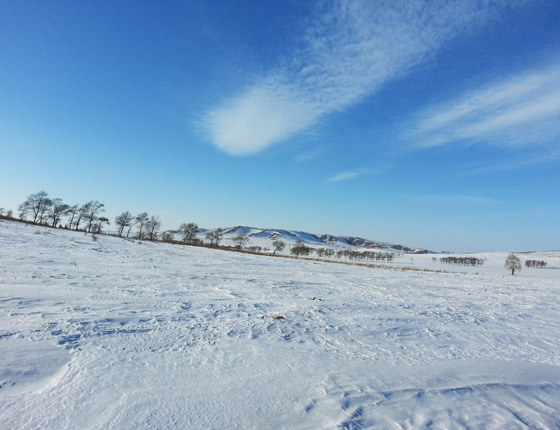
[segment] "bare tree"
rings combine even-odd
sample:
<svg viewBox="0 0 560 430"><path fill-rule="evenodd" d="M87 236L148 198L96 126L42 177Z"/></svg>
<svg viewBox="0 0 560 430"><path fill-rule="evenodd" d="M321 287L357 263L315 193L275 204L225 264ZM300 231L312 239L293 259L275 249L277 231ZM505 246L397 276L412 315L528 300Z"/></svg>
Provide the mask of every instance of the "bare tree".
<svg viewBox="0 0 560 430"><path fill-rule="evenodd" d="M511 270L513 276L515 272L516 271L520 271L521 269L521 263L519 259L516 255L512 253L507 258L505 262L505 267L510 270Z"/></svg>
<svg viewBox="0 0 560 430"><path fill-rule="evenodd" d="M280 240L274 240L272 244L274 248L273 255L277 254L275 253L277 252L281 252L285 249L286 243Z"/></svg>
<svg viewBox="0 0 560 430"><path fill-rule="evenodd" d="M220 241L223 239L224 231L222 228L219 228L214 231L214 237L216 242L216 246L219 246Z"/></svg>
<svg viewBox="0 0 560 430"><path fill-rule="evenodd" d="M129 211L125 211L119 215L115 218L115 224L117 227L117 236L122 237L123 232L126 227L130 227L134 219L134 217Z"/></svg>
<svg viewBox="0 0 560 430"><path fill-rule="evenodd" d="M246 244L249 240L249 238L246 233L241 233L234 237L233 240L236 244L236 248L238 249L242 249Z"/></svg>
<svg viewBox="0 0 560 430"><path fill-rule="evenodd" d="M211 231L206 234L206 238L210 240L210 246L214 246L214 244L219 247L219 243L223 238L223 230L222 228L218 228L212 231Z"/></svg>
<svg viewBox="0 0 560 430"><path fill-rule="evenodd" d="M161 236L161 240L165 242L171 242L174 240L174 236L172 232L166 231L167 232L163 232Z"/></svg>
<svg viewBox="0 0 560 430"><path fill-rule="evenodd" d="M157 239L157 235L160 227L161 227L161 221L160 221L158 216L156 216L152 215L146 224L146 229L148 237L148 239L152 241L156 239Z"/></svg>
<svg viewBox="0 0 560 430"><path fill-rule="evenodd" d="M296 255L297 259L301 255L308 255L312 249L306 246L305 246L303 241L299 239L291 249L290 251L292 255Z"/></svg>
<svg viewBox="0 0 560 430"><path fill-rule="evenodd" d="M94 223L91 228L91 232L95 234L98 233L102 233L102 229L104 223L105 224L109 225L110 223L109 219L105 217L97 217Z"/></svg>
<svg viewBox="0 0 560 430"><path fill-rule="evenodd" d="M7 218L12 218L13 212L12 210L7 210L4 208L0 208L0 216L3 216Z"/></svg>
<svg viewBox="0 0 560 430"><path fill-rule="evenodd" d="M52 200L48 199L45 199L39 207L39 208L37 224L46 224L46 220L48 216L48 212L50 208L52 205Z"/></svg>
<svg viewBox="0 0 560 430"><path fill-rule="evenodd" d="M63 216L67 215L70 207L67 204L63 203L62 199L58 198L54 198L50 207L48 211L48 216L52 221L52 227L56 227L60 222Z"/></svg>
<svg viewBox="0 0 560 430"><path fill-rule="evenodd" d="M179 231L183 234L183 242L185 243L190 242L188 243L193 242L195 237L199 230L198 225L194 223L184 223L179 227Z"/></svg>
<svg viewBox="0 0 560 430"><path fill-rule="evenodd" d="M83 217L88 224L87 229L88 232L92 231L92 226L99 218L98 216L100 213L105 211L103 204L96 200L97 201L90 201L84 205L84 213Z"/></svg>
<svg viewBox="0 0 560 430"><path fill-rule="evenodd" d="M70 229L72 229L72 226L74 222L74 220L79 211L78 204L71 206L68 207L67 213L70 217L66 227Z"/></svg>
<svg viewBox="0 0 560 430"><path fill-rule="evenodd" d="M137 215L136 219L135 219L137 227L137 238L139 239L143 239L144 237L144 229L146 225L149 220L149 216L148 216L147 212L144 212L138 215Z"/></svg>
<svg viewBox="0 0 560 430"><path fill-rule="evenodd" d="M32 224L42 224L45 215L52 204L52 201L48 198L48 194L44 191L40 191L39 193L32 194L28 196L27 200L20 205L20 213L24 216L20 216L20 219L24 217L29 210L33 216Z"/></svg>
<svg viewBox="0 0 560 430"><path fill-rule="evenodd" d="M75 230L79 230L79 226L82 220L84 220L86 214L89 209L89 203L86 203L79 207L78 211L77 212L77 218L75 224Z"/></svg>
<svg viewBox="0 0 560 430"><path fill-rule="evenodd" d="M27 201L22 203L18 206L18 213L19 213L18 217L20 220L24 220L30 210L30 207Z"/></svg>
<svg viewBox="0 0 560 430"><path fill-rule="evenodd" d="M135 216L131 221L129 225L128 226L127 233L126 237L129 238L130 233L134 225L135 226L137 223L137 219Z"/></svg>

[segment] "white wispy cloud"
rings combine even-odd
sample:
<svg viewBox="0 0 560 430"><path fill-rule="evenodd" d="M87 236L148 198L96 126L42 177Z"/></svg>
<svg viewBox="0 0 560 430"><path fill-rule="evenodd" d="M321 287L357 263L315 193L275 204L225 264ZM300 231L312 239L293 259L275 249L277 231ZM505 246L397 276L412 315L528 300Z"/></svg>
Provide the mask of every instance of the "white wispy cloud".
<svg viewBox="0 0 560 430"><path fill-rule="evenodd" d="M300 99L292 88L271 80L267 83L261 83L233 100L226 101L223 105L208 113L204 120L204 126L211 135L212 143L218 148L226 152L236 155L244 155L257 152L267 147L272 143L286 139L296 132L309 126L316 119L316 115L312 115L308 100Z"/></svg>
<svg viewBox="0 0 560 430"><path fill-rule="evenodd" d="M334 0L318 3L316 15L306 23L306 29L301 36L301 48L282 62L283 66L265 73L247 88L223 101L204 115L202 126L214 146L230 154L241 155L255 153L311 127L326 115L346 108L374 92L384 84L409 72L413 67L429 58L453 37L486 22L501 7L498 1L489 3L482 0L464 0L459 2L439 0L430 1L412 0L406 2L355 0Z"/></svg>
<svg viewBox="0 0 560 430"><path fill-rule="evenodd" d="M362 175L366 172L359 170L357 171L353 171L343 172L333 176L329 178L327 182L339 182L356 178Z"/></svg>
<svg viewBox="0 0 560 430"><path fill-rule="evenodd" d="M560 61L556 60L536 70L525 71L483 85L479 88L466 92L447 102L427 108L421 112L407 129L412 131L405 137L419 147L433 147L457 142L472 143L486 143L503 146L520 146L532 144L546 144L556 141L560 138Z"/></svg>
<svg viewBox="0 0 560 430"><path fill-rule="evenodd" d="M388 170L391 167L387 164L385 165L381 164L379 166L372 168L360 168L339 173L328 178L326 182L339 182L354 179L361 176L370 175L378 175Z"/></svg>

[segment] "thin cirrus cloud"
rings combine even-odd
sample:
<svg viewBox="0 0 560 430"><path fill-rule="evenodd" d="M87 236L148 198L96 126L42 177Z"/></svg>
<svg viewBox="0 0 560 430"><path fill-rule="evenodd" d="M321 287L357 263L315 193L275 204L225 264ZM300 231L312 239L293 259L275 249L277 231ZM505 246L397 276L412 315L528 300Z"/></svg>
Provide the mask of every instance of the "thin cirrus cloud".
<svg viewBox="0 0 560 430"><path fill-rule="evenodd" d="M517 147L534 144L549 144L557 141L560 136L560 61L555 60L536 70L524 71L514 75L499 79L480 88L466 92L447 102L426 108L418 114L407 129L412 130L404 139L414 142L413 146L427 148L460 142L469 143L487 143L500 146Z"/></svg>
<svg viewBox="0 0 560 430"><path fill-rule="evenodd" d="M525 156L513 159L490 162L484 162L467 165L462 175L469 176L499 172L516 170L549 163L554 163L560 160L560 148L546 153L539 153L532 155L523 154Z"/></svg>
<svg viewBox="0 0 560 430"><path fill-rule="evenodd" d="M318 149L316 149L308 151L298 154L296 154L293 158L296 163L305 163L313 160L320 156L323 152L322 148Z"/></svg>
<svg viewBox="0 0 560 430"><path fill-rule="evenodd" d="M357 171L352 171L344 172L340 173L329 178L327 182L339 182L354 179L367 173L366 171L362 170L355 170Z"/></svg>
<svg viewBox="0 0 560 430"><path fill-rule="evenodd" d="M480 0L466 0L459 2L439 0L428 2L421 0L398 2L391 0L372 2L365 0L348 1L334 0L329 2L319 2L315 16L307 24L300 41L301 48L293 52L290 58L283 59L282 66L264 73L242 92L223 100L203 116L201 126L211 143L219 149L233 155L246 155L256 153L310 128L326 115L343 110L375 92L386 83L409 72L413 67L425 61L456 36L477 27L497 14L501 6L499 1L490 3Z"/></svg>
<svg viewBox="0 0 560 430"><path fill-rule="evenodd" d="M381 164L374 168L361 168L353 170L342 172L332 176L326 180L328 182L335 183L354 179L362 176L369 175L377 175L381 174L386 171L390 168L390 164L385 165Z"/></svg>

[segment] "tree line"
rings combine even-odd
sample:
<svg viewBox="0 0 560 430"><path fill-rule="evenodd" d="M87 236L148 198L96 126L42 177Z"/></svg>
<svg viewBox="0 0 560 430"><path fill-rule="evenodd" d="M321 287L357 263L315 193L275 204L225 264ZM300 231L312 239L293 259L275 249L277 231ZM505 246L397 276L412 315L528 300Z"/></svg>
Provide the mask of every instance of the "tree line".
<svg viewBox="0 0 560 430"><path fill-rule="evenodd" d="M34 194L29 195L25 201L18 206L18 219L36 225L40 225L94 233L102 233L104 227L110 225L109 219L101 215L105 210L105 205L97 200L93 200L81 205L70 205L65 203L59 198L51 198L44 190ZM161 221L157 215L149 215L146 211L136 215L126 211L115 217L116 235L121 237L151 240L160 240L170 242L176 242L173 233L169 232L160 233ZM196 223L191 222L181 224L178 231L181 235L181 242L190 244L201 243L201 240L196 237L200 230ZM224 229L219 228L207 233L205 237L210 242L210 246L218 246L224 235ZM240 249L248 241L248 237L240 235L234 239ZM13 211L7 211L6 218L13 218ZM5 209L1 208L0 215L4 215Z"/></svg>
<svg viewBox="0 0 560 430"><path fill-rule="evenodd" d="M394 254L387 252L361 251L351 250L340 250L336 252L337 258L347 258L351 260L366 261L387 261L389 262L393 260Z"/></svg>
<svg viewBox="0 0 560 430"><path fill-rule="evenodd" d="M335 258L340 259L345 258L351 261L392 261L394 257L394 254L387 252L361 251L344 249L336 251L330 248L318 248L316 249L306 246L302 240L298 240L290 250L290 254L295 255L298 259L300 255L307 256L311 254L316 253L319 258ZM284 249L285 245L282 241L274 241L273 245L275 249L274 253L275 253Z"/></svg>
<svg viewBox="0 0 560 430"><path fill-rule="evenodd" d="M117 227L117 237L123 237L126 228L126 237L129 238L132 228L136 226L136 238L139 239L155 240L160 239L159 235L159 231L161 224L159 217L154 215L150 216L147 212L143 212L135 216L128 211L126 211L115 217L115 224ZM162 237L162 241L169 237L164 238Z"/></svg>
<svg viewBox="0 0 560 430"><path fill-rule="evenodd" d="M18 218L31 224L62 228L90 233L102 233L104 227L110 225L110 220L102 215L105 210L105 205L96 200L92 200L81 205L77 204L71 205L64 203L61 198L52 198L44 191L29 195L25 201L18 206ZM173 241L173 234L169 232L160 233L161 221L157 215L149 215L146 211L134 216L130 211L126 211L115 217L116 235L120 237L130 237L135 228L135 238L139 239ZM196 234L199 230L195 223L183 223L179 229L182 234L183 243L191 243L196 241ZM5 215L9 218L13 218L13 211L8 211ZM4 208L0 214L4 215Z"/></svg>
<svg viewBox="0 0 560 430"><path fill-rule="evenodd" d="M18 207L18 216L20 220L27 220L33 224L64 228L75 230L82 230L93 233L101 233L104 225L110 225L109 219L100 215L105 211L103 204L96 200L93 200L81 205L76 204L71 206L63 202L62 198L50 198L46 192L42 191L32 194L22 203ZM63 218L68 218L66 223L63 227L62 222Z"/></svg>
<svg viewBox="0 0 560 430"><path fill-rule="evenodd" d="M528 268L543 268L547 266L547 262L540 260L542 261L534 260L526 260L525 262L525 266Z"/></svg>
<svg viewBox="0 0 560 430"><path fill-rule="evenodd" d="M444 264L452 264L470 266L481 266L485 263L484 259L473 257L461 257L452 256L448 257L443 257L438 260Z"/></svg>
<svg viewBox="0 0 560 430"><path fill-rule="evenodd" d="M13 218L13 210L7 210L4 208L0 208L0 217Z"/></svg>

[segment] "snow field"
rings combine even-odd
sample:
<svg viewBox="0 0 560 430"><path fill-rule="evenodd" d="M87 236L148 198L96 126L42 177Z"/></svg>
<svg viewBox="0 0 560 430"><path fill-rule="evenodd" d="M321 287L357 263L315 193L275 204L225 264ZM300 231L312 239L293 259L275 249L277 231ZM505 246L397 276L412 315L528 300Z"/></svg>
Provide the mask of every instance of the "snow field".
<svg viewBox="0 0 560 430"><path fill-rule="evenodd" d="M560 428L560 281L557 270L529 271L514 277L496 273L471 274L406 272L244 254L99 236L97 241L83 234L0 221L0 427L12 429L119 429L188 428L225 429L489 428Z"/></svg>

